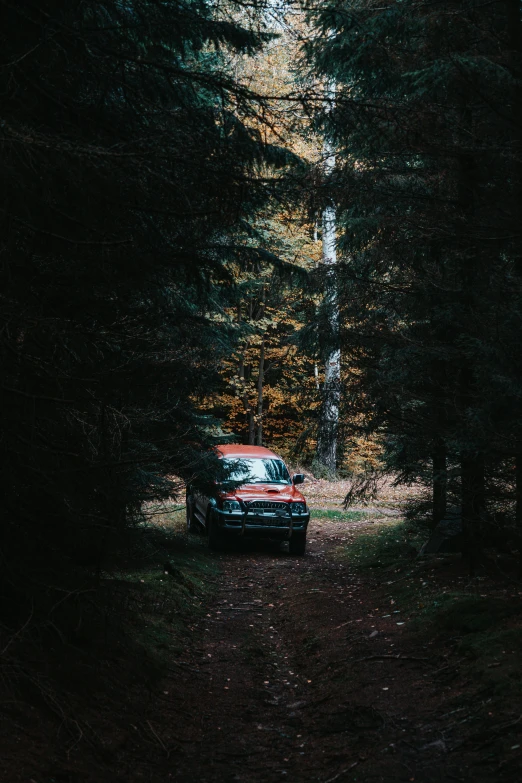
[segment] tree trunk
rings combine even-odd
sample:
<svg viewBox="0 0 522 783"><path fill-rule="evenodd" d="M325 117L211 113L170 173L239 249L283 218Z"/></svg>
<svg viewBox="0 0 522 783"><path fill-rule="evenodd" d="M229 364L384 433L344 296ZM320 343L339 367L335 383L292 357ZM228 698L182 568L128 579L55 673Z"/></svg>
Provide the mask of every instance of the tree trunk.
<svg viewBox="0 0 522 783"><path fill-rule="evenodd" d="M518 233L522 218L522 143L521 139L522 121L522 20L520 0L506 0L507 26L512 54L509 68L515 79L517 85L514 95L512 113L512 155L514 162L515 191L513 202L513 215L512 222L514 231ZM522 444L518 443L515 458L515 518L519 552L519 576L522 577ZM520 278L522 274L522 253L519 240L515 255L516 268Z"/></svg>
<svg viewBox="0 0 522 783"><path fill-rule="evenodd" d="M485 483L484 460L483 454L462 454L461 459L462 505L462 521L464 540L464 553L468 558L470 569L470 574L474 576L479 548L479 534L481 521L485 510Z"/></svg>
<svg viewBox="0 0 522 783"><path fill-rule="evenodd" d="M319 375L318 365L316 361L314 364L314 374L316 390L318 391L320 390Z"/></svg>
<svg viewBox="0 0 522 783"><path fill-rule="evenodd" d="M509 35L510 45L511 49L518 53L522 52L522 24L520 0L506 0L507 22L507 27Z"/></svg>
<svg viewBox="0 0 522 783"><path fill-rule="evenodd" d="M432 526L434 529L438 524L446 515L447 501L447 452L446 445L441 439L435 446L432 457L433 463L433 503Z"/></svg>
<svg viewBox="0 0 522 783"><path fill-rule="evenodd" d="M507 63L514 82L512 100L511 117L512 121L510 130L511 140L511 156L513 163L512 173L514 185L513 196L511 200L512 212L512 230L515 236L519 237L515 247L514 258L518 275L522 275L522 251L520 245L520 227L522 219L522 83L522 21L520 0L506 0L506 17L510 51Z"/></svg>
<svg viewBox="0 0 522 783"><path fill-rule="evenodd" d="M323 398L317 443L317 460L332 473L336 473L337 463L337 447L340 400L340 362L341 358L339 328L340 321L338 299L336 231L336 207L332 204L325 207L322 220L322 260L326 270L325 291L325 305L327 310L329 330L327 354L325 358L325 374L323 390ZM335 168L335 153L333 143L326 137L323 148L325 176L332 174ZM328 89L328 98L335 98L335 85L331 84Z"/></svg>
<svg viewBox="0 0 522 783"><path fill-rule="evenodd" d="M515 516L518 533L522 541L522 450L516 454L515 476L516 478L516 488L515 492L516 498L516 505Z"/></svg>
<svg viewBox="0 0 522 783"><path fill-rule="evenodd" d="M254 445L255 441L255 420L253 411L249 401L247 391L246 393L245 378L245 374L244 355L241 355L239 363L238 374L243 388L242 399L246 417L247 429L247 443L250 445Z"/></svg>
<svg viewBox="0 0 522 783"><path fill-rule="evenodd" d="M248 423L248 445L255 445L255 419L253 411L249 410L247 415Z"/></svg>
<svg viewBox="0 0 522 783"><path fill-rule="evenodd" d="M475 445L461 451L461 494L463 545L463 554L469 563L470 575L474 577L479 547L479 537L481 522L485 509L485 486L484 453L479 442ZM463 356L463 365L461 369L459 406L462 419L466 420L469 413L473 408L473 395L476 385L469 362Z"/></svg>
<svg viewBox="0 0 522 783"><path fill-rule="evenodd" d="M263 398L264 376L265 350L265 338L263 337L261 342L259 362L257 393L257 446L263 446Z"/></svg>
<svg viewBox="0 0 522 783"><path fill-rule="evenodd" d="M474 358L470 358L464 346L460 359L460 386L458 403L463 440L471 444L461 450L461 496L463 543L463 556L468 559L470 575L474 577L479 549L480 522L484 512L485 501L484 450L483 438L470 423L473 419L474 407L480 396L475 375ZM457 195L462 238L457 235L456 251L466 247L468 240L466 235L475 218L477 194L477 167L475 158L469 151L465 133L472 133L474 124L473 104L468 102L468 96L462 95L460 113L461 130L459 141ZM477 260L464 252L460 262L460 302L463 321L461 336L475 338L480 325L477 321L477 291L481 277L481 270Z"/></svg>
<svg viewBox="0 0 522 783"><path fill-rule="evenodd" d="M515 497L516 501L515 510L515 516L516 534L518 545L519 555L518 570L520 579L522 579L522 447L516 455L515 472L515 479L516 483L515 488Z"/></svg>
<svg viewBox="0 0 522 783"><path fill-rule="evenodd" d="M522 449L520 449L515 456L516 461L515 464L515 502L515 521L516 533L515 531L519 551L518 566L518 571L519 579L522 579Z"/></svg>

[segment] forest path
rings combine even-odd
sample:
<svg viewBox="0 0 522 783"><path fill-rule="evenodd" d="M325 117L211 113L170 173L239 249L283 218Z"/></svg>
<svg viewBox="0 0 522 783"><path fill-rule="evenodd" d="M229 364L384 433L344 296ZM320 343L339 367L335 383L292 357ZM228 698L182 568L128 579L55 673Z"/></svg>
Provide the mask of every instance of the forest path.
<svg viewBox="0 0 522 783"><path fill-rule="evenodd" d="M294 558L267 545L249 544L217 556L221 572L203 621L193 628L195 645L173 664L172 685L166 684L150 728L168 754L163 773L152 775L146 758L127 756L129 779L167 780L212 782L331 781L391 780L424 782L468 779L451 756L433 718L445 691L431 680L432 664L440 665L439 654L429 655L416 636L413 641L395 606L384 605L382 586L357 572L339 554L338 546L368 527L368 523L312 522L309 532L310 548L305 558Z"/></svg>

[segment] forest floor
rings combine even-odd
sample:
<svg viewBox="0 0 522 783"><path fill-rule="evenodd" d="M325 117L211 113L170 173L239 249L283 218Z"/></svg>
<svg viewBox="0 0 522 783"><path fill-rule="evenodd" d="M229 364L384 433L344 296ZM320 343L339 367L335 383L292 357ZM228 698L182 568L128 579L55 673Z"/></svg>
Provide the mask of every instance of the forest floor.
<svg viewBox="0 0 522 783"><path fill-rule="evenodd" d="M94 690L88 710L72 698L70 706L80 733L68 732L65 719L46 723L37 707L30 727L19 717L11 726L11 740L1 751L0 778L7 783L99 783L122 781L228 783L406 781L421 783L516 781L522 771L522 711L521 706L522 610L519 587L483 574L471 581L456 556L416 558L412 531L390 515L394 505L337 516L340 494L325 510L316 509L309 531L309 550L304 558L291 557L280 547L243 542L226 553L209 553L203 538L185 534L182 509L160 516L158 526L173 529L175 546L169 554L171 574L154 563L134 576L143 597L138 624L148 629L147 643L155 647L158 661L144 660L142 667L157 672L146 681L128 665L125 649L106 661L100 676L105 685ZM126 699L115 702L123 687Z"/></svg>

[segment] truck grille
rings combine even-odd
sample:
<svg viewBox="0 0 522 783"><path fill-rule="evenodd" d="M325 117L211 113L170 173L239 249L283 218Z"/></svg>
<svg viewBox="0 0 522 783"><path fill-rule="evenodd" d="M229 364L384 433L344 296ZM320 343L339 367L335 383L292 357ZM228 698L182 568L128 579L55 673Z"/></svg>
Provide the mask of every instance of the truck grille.
<svg viewBox="0 0 522 783"><path fill-rule="evenodd" d="M249 512L256 514L261 514L265 513L281 515L289 515L289 504L282 502L259 500L261 501L253 501L249 503L247 507Z"/></svg>

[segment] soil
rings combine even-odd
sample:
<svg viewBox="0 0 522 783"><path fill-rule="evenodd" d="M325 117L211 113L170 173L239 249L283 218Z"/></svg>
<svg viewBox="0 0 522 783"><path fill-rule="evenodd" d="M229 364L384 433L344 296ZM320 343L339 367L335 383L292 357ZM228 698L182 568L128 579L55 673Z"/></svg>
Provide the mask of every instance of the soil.
<svg viewBox="0 0 522 783"><path fill-rule="evenodd" d="M177 662L174 680L165 683L153 721L158 743L164 746L165 761L152 777L149 756L127 754L124 779L215 782L268 783L275 781L420 781L424 782L516 780L521 751L492 753L492 742L519 716L515 713L488 715L488 701L458 701L468 685L452 657L451 643L438 648L437 641L412 632L385 595L391 590L369 576L358 574L337 554L340 544L368 527L367 523L346 524L328 521L311 523L309 552L305 558L293 558L268 546L247 545L218 557L221 574L203 622L193 627L194 643Z"/></svg>
<svg viewBox="0 0 522 783"><path fill-rule="evenodd" d="M118 781L237 783L387 781L419 781L426 783L448 781L513 781L520 778L520 716L510 707L492 713L486 696L476 696L449 638L440 640L413 631L389 598L390 587L368 573L359 572L339 554L342 543L368 528L368 522L347 523L328 520L311 522L308 554L300 559L272 546L246 543L216 557L220 571L204 615L187 630L186 646L170 663L168 677L153 685L137 710L137 693L118 717L120 732L110 729L103 739L106 755L93 753L93 763L86 763L87 745L82 741L64 757L49 747L44 775L21 763L5 780L29 783L71 783ZM100 709L108 709L101 695Z"/></svg>

